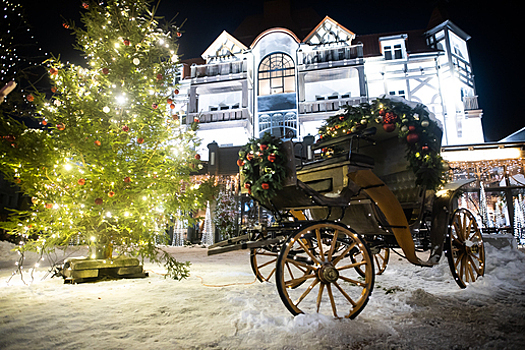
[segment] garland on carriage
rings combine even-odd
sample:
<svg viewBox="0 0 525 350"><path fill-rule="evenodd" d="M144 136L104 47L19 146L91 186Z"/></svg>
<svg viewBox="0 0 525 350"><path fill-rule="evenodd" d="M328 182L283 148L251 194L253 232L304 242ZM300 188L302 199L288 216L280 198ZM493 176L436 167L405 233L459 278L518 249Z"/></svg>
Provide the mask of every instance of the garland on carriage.
<svg viewBox="0 0 525 350"><path fill-rule="evenodd" d="M416 184L431 190L436 190L445 183L446 166L440 155L440 135L435 131L440 129L439 122L433 119L425 106L420 103L412 107L405 100L400 98L385 97L374 100L371 104L363 103L357 106L345 106L334 115L328 118L325 123L319 130L318 143L331 139L342 137L354 133L359 133L365 129L373 126L382 128L387 132L397 131L399 139L406 147L406 157L409 162L408 168L412 170L416 178ZM237 163L243 176L243 185L253 197L266 201L272 199L283 186L286 175L286 160L281 147L282 141L266 133L261 139L252 139L241 149ZM328 158L338 155L342 150L336 146L322 148L322 157Z"/></svg>

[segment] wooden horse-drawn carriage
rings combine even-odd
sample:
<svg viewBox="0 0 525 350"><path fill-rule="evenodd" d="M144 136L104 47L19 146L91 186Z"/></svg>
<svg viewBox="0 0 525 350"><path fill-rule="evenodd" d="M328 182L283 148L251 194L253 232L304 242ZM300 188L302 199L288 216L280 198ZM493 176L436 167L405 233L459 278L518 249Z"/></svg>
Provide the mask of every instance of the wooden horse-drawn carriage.
<svg viewBox="0 0 525 350"><path fill-rule="evenodd" d="M345 113L334 116L325 128L326 136L340 132L343 136L323 138L305 152L298 151L302 145L279 141L268 136L263 140L255 140L242 153L239 162L246 186L253 197L273 214L274 224L244 228L241 236L209 246L208 255L239 249L251 249L250 260L253 271L259 281L275 281L280 296L284 304L292 314L320 312L340 317L354 318L363 310L373 290L375 275L383 272L387 266L392 247L410 262L423 267L435 266L445 251L454 278L461 289L483 275L485 258L482 237L474 216L466 209L456 207L455 195L465 182L441 184L426 180L444 175L435 161L441 162L439 155L441 131L424 108L415 109L401 101L379 100L359 108L348 107ZM317 159L303 156L323 150L324 157ZM416 132L420 135L415 138L407 135Z"/></svg>

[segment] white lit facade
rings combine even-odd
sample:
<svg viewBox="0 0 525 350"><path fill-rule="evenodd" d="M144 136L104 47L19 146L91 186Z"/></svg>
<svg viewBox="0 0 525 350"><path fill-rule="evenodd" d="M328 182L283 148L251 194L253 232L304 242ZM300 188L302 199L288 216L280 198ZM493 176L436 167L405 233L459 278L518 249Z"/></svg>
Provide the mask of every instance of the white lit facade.
<svg viewBox="0 0 525 350"><path fill-rule="evenodd" d="M186 63L178 99L182 113L188 123L198 117L200 124L198 135L202 140L201 154L205 160L207 154L206 145L214 141L221 146L243 145L252 137L260 137L265 131L284 138L301 139L309 134L315 135L325 119L346 104L359 104L386 94L402 96L409 100L425 104L444 125L443 145L483 143L484 139L481 121L482 112L478 107L467 43L469 36L451 22L446 21L429 30L399 32L380 35L357 35L326 16L302 41L289 29L275 28L264 31L248 47L224 30L202 55L203 62Z"/></svg>

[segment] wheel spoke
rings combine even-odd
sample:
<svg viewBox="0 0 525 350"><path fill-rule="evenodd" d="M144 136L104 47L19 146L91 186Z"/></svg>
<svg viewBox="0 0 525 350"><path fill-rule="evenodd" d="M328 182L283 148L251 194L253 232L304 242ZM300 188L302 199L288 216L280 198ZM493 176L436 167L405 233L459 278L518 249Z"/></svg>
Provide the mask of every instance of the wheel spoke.
<svg viewBox="0 0 525 350"><path fill-rule="evenodd" d="M269 261L263 264L258 266L259 269L269 265L270 264L276 262L277 258L274 259Z"/></svg>
<svg viewBox="0 0 525 350"><path fill-rule="evenodd" d="M474 269L477 275L480 276L481 274L479 270L471 256L469 254L468 258L470 262L470 266Z"/></svg>
<svg viewBox="0 0 525 350"><path fill-rule="evenodd" d="M325 259L322 247L322 243L320 230L318 227L315 231L317 241L319 252L320 257L323 262L325 261Z"/></svg>
<svg viewBox="0 0 525 350"><path fill-rule="evenodd" d="M459 251L457 251L461 254L460 255L459 254L455 263L455 267L457 271L458 267L458 266L460 263L464 253Z"/></svg>
<svg viewBox="0 0 525 350"><path fill-rule="evenodd" d="M346 277L344 276L339 276L339 278L349 283L351 283L360 287L366 287L366 284L363 283Z"/></svg>
<svg viewBox="0 0 525 350"><path fill-rule="evenodd" d="M290 280L285 282L285 286L288 288L293 288L299 285L308 279L316 277L313 273L312 275L307 275L300 277L299 278Z"/></svg>
<svg viewBox="0 0 525 350"><path fill-rule="evenodd" d="M366 261L360 261L362 262L358 262L347 265L340 267L337 268L338 271L345 270L351 268L355 268L364 265L366 265Z"/></svg>
<svg viewBox="0 0 525 350"><path fill-rule="evenodd" d="M343 252L334 259L333 259L332 263L334 267L338 264L341 259L352 249L355 247L356 243L357 242L352 242Z"/></svg>
<svg viewBox="0 0 525 350"><path fill-rule="evenodd" d="M275 272L276 270L275 266L270 273L267 278L263 278L268 282L269 281Z"/></svg>
<svg viewBox="0 0 525 350"><path fill-rule="evenodd" d="M287 261L285 264L290 275L293 280L295 278L291 269Z"/></svg>
<svg viewBox="0 0 525 350"><path fill-rule="evenodd" d="M354 308L357 305L353 300L342 288L337 282L332 283L336 286L336 287L341 293L352 305Z"/></svg>
<svg viewBox="0 0 525 350"><path fill-rule="evenodd" d="M337 230L335 230L332 240L329 252L328 253L328 261L331 261L332 259L333 252L335 251L336 243L337 243L337 239L339 231Z"/></svg>
<svg viewBox="0 0 525 350"><path fill-rule="evenodd" d="M321 283L320 286L318 293L316 305L317 309L317 313L319 313L322 298L322 294L324 289L325 284L323 283Z"/></svg>
<svg viewBox="0 0 525 350"><path fill-rule="evenodd" d="M266 252L260 252L262 253L257 253L257 255L270 256L278 257L278 253Z"/></svg>
<svg viewBox="0 0 525 350"><path fill-rule="evenodd" d="M304 273L306 273L309 268L310 268L308 265L304 264L305 265L298 263L299 262L293 260L287 259L286 263L294 265L297 269Z"/></svg>
<svg viewBox="0 0 525 350"><path fill-rule="evenodd" d="M334 317L339 318L337 314L337 310L335 302L332 291L331 286L331 284L326 284L327 290L330 300Z"/></svg>
<svg viewBox="0 0 525 350"><path fill-rule="evenodd" d="M295 241L303 248L303 249L308 256L315 262L320 265L322 265L321 264L317 259L305 245L300 239Z"/></svg>
<svg viewBox="0 0 525 350"><path fill-rule="evenodd" d="M316 278L312 283L303 293L294 304L296 307L303 300L319 282L319 279Z"/></svg>

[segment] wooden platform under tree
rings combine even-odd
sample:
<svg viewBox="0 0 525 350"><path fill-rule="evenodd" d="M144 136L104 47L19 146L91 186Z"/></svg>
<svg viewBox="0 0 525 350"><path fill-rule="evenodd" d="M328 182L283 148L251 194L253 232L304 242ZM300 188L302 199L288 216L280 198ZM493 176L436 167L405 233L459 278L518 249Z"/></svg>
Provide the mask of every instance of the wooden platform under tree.
<svg viewBox="0 0 525 350"><path fill-rule="evenodd" d="M65 280L64 283L74 283L93 282L106 279L137 278L141 278L148 277L148 273L144 271L137 258L125 257L120 257L112 259L93 259L81 257L70 258L65 260L62 272Z"/></svg>

